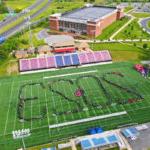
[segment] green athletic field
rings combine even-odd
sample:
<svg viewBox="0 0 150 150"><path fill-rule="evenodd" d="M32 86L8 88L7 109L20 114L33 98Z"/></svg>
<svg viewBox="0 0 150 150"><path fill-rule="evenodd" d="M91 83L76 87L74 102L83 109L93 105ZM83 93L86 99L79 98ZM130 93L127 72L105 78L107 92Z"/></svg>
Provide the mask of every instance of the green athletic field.
<svg viewBox="0 0 150 150"><path fill-rule="evenodd" d="M129 63L115 63L107 65L100 65L88 67L68 69L63 69L55 71L10 77L1 78L0 81L0 149L7 150L12 150L23 146L22 139L13 140L12 135L12 131L29 128L31 131L31 137L24 138L24 142L27 147L48 142L59 140L70 137L87 134L89 128L97 126L102 127L106 130L133 123L141 123L150 121L150 80L144 78L137 72L133 68L133 64ZM77 124L76 123L62 127L48 128L50 126L67 122L71 122L77 120L82 120L86 118L92 118L96 116L104 118L91 121L87 121ZM115 113L126 112L126 114L110 117ZM76 90L81 91L78 96ZM105 117L109 114L109 117Z"/></svg>

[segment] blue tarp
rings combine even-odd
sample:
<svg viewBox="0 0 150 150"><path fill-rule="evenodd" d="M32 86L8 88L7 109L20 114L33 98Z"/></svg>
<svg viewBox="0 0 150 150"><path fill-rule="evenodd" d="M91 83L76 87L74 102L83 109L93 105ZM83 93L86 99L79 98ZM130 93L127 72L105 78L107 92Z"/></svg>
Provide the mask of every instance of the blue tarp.
<svg viewBox="0 0 150 150"><path fill-rule="evenodd" d="M103 128L99 127L94 127L96 128L92 128L88 130L88 133L92 135L92 134L103 133L104 132Z"/></svg>
<svg viewBox="0 0 150 150"><path fill-rule="evenodd" d="M92 135L97 133L95 129L96 128L92 128L88 130L88 132L91 136Z"/></svg>
<svg viewBox="0 0 150 150"><path fill-rule="evenodd" d="M97 133L103 133L104 132L103 128L99 127L96 127L95 129Z"/></svg>

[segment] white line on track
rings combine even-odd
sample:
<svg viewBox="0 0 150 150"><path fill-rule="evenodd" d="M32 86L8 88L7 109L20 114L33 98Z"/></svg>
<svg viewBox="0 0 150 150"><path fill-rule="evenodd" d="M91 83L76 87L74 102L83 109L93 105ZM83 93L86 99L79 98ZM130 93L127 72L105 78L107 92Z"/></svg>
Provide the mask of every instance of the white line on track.
<svg viewBox="0 0 150 150"><path fill-rule="evenodd" d="M43 77L43 79L47 79L61 77L70 76L83 74L92 73L98 72L98 70L92 70L90 71L82 72L72 73L68 74L56 75L55 76Z"/></svg>
<svg viewBox="0 0 150 150"><path fill-rule="evenodd" d="M55 128L67 126L77 124L88 122L102 119L107 118L114 117L122 115L126 115L128 113L125 111L121 111L123 112L119 112L105 115L98 116L89 118L81 119L82 120L77 120L69 122L60 123L60 124L49 125L49 127L50 129Z"/></svg>
<svg viewBox="0 0 150 150"><path fill-rule="evenodd" d="M10 108L10 104L12 100L13 92L12 93L13 89L14 81L13 79L11 86L11 91L9 100L9 104L8 108L6 122L5 123L4 136L6 133L7 126L8 120L8 119Z"/></svg>

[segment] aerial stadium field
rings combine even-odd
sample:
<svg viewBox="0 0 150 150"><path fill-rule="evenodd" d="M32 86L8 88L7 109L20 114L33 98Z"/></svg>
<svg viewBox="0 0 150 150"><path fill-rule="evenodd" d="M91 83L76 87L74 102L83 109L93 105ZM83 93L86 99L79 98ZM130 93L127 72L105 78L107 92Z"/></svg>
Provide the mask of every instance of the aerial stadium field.
<svg viewBox="0 0 150 150"><path fill-rule="evenodd" d="M87 130L92 127L101 127L106 130L115 128L130 124L147 122L150 121L150 80L143 77L136 71L133 68L133 64L125 62L127 63L116 63L104 65L98 65L80 68L62 69L55 71L9 77L0 78L0 148L4 150L12 150L18 148L23 147L23 139L13 139L12 132L13 131L24 129L31 129L31 136L24 138L24 143L27 147L48 142L51 142L62 139L87 134Z"/></svg>

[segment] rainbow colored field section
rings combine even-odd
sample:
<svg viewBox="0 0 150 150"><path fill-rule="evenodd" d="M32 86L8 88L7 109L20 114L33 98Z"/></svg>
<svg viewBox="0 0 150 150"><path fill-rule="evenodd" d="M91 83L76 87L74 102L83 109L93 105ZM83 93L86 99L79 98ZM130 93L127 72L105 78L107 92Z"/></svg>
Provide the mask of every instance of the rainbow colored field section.
<svg viewBox="0 0 150 150"><path fill-rule="evenodd" d="M142 77L138 72L133 69L134 64L128 63L114 63L107 65L99 65L87 67L68 69L63 69L55 71L33 74L23 75L15 77L3 78L0 79L0 93L1 97L0 102L0 112L3 117L0 120L0 147L8 150L14 148L19 148L22 144L21 140L14 140L12 136L12 131L24 129L31 129L31 136L24 139L27 146L32 146L32 144L39 144L73 136L86 134L88 129L92 127L99 126L103 127L105 130L115 128L126 124L139 123L150 121L149 114L150 116L150 95L149 91L150 87L150 80Z"/></svg>

